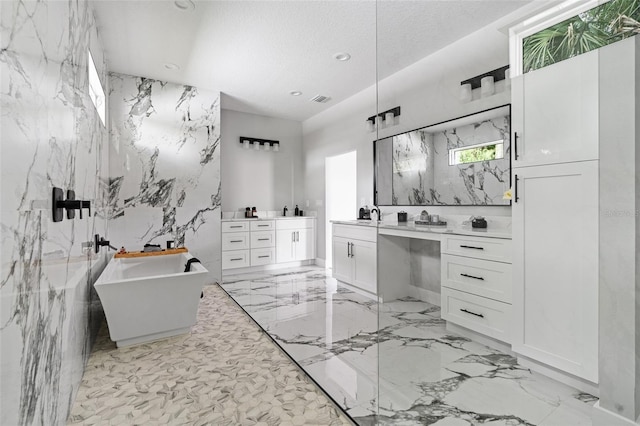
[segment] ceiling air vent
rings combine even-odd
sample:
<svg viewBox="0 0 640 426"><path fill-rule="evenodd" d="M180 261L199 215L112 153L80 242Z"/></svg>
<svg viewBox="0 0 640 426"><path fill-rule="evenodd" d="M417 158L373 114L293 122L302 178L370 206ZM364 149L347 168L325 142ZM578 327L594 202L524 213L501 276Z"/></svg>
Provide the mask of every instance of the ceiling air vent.
<svg viewBox="0 0 640 426"><path fill-rule="evenodd" d="M310 99L310 101L320 103L324 103L328 102L331 98L326 96L320 95L316 95L316 96Z"/></svg>

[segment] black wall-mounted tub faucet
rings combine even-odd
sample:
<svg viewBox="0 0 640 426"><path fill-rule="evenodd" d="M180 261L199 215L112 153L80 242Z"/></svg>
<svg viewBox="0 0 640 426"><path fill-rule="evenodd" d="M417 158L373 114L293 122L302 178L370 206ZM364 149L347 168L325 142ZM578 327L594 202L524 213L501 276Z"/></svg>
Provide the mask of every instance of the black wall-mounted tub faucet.
<svg viewBox="0 0 640 426"><path fill-rule="evenodd" d="M99 253L101 245L102 246L106 246L116 251L117 251L117 248L116 248L110 244L110 241L106 240L98 234L95 234L94 239L94 244L95 254Z"/></svg>

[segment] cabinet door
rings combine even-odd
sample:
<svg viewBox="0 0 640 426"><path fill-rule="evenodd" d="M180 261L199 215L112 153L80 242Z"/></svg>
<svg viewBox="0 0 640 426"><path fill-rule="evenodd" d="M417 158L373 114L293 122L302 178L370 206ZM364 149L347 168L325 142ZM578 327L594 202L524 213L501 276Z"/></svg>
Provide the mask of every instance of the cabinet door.
<svg viewBox="0 0 640 426"><path fill-rule="evenodd" d="M513 351L594 382L598 381L598 184L598 160L572 163L514 169L514 182L517 186L518 201L513 203L513 245L514 249L513 270L514 280L513 299L514 327L513 334Z"/></svg>
<svg viewBox="0 0 640 426"><path fill-rule="evenodd" d="M538 70L532 71L514 79L512 89L514 146L512 150L514 154L513 163L514 167L598 159L599 112L598 93L598 51L593 51Z"/></svg>
<svg viewBox="0 0 640 426"><path fill-rule="evenodd" d="M372 293L377 293L377 272L376 261L377 257L376 252L376 243L366 241L352 240L353 283L352 284L356 286Z"/></svg>
<svg viewBox="0 0 640 426"><path fill-rule="evenodd" d="M295 245L294 238L294 231L288 230L276 230L276 262L281 263L290 262L295 260L295 253L294 249Z"/></svg>
<svg viewBox="0 0 640 426"><path fill-rule="evenodd" d="M313 229L308 228L306 229L300 229L295 231L295 260L306 260L315 258L315 244L313 236Z"/></svg>
<svg viewBox="0 0 640 426"><path fill-rule="evenodd" d="M352 263L350 255L350 240L340 237L333 237L332 243L333 253L333 265L332 276L336 279L348 283L352 283Z"/></svg>

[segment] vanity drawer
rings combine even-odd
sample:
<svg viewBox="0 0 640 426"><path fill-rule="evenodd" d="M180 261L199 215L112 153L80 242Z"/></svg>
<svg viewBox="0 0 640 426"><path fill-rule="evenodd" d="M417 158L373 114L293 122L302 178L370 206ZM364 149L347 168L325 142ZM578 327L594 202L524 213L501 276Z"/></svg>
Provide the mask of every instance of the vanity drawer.
<svg viewBox="0 0 640 426"><path fill-rule="evenodd" d="M250 238L251 240L250 244L252 249L258 248L273 247L275 246L275 231L266 231L262 232L251 232Z"/></svg>
<svg viewBox="0 0 640 426"><path fill-rule="evenodd" d="M246 267L250 266L250 261L249 250L237 250L231 251L222 252L222 269L230 269L235 268Z"/></svg>
<svg viewBox="0 0 640 426"><path fill-rule="evenodd" d="M258 221L252 222L250 224L250 230L253 231L262 231L271 230L275 228L275 224L273 220L269 221L264 221L260 220L262 221Z"/></svg>
<svg viewBox="0 0 640 426"><path fill-rule="evenodd" d="M290 229L297 229L312 228L314 223L314 219L308 218L301 219L281 219L277 220L276 225L276 229L281 230L281 229L285 230Z"/></svg>
<svg viewBox="0 0 640 426"><path fill-rule="evenodd" d="M466 257L443 254L441 265L441 280L442 286L447 287L485 297L507 303L511 303L512 297L512 265L506 263L469 258Z"/></svg>
<svg viewBox="0 0 640 426"><path fill-rule="evenodd" d="M502 341L508 343L510 342L510 331L511 305L444 287L441 290L441 312L442 318L448 321Z"/></svg>
<svg viewBox="0 0 640 426"><path fill-rule="evenodd" d="M238 232L234 233L226 233L222 234L222 250L224 251L233 250L248 249L250 248L249 239L249 232Z"/></svg>
<svg viewBox="0 0 640 426"><path fill-rule="evenodd" d="M456 235L444 235L441 244L441 253L451 254L475 258L502 262L511 263L511 253L512 241L509 239L504 239L485 237L457 236Z"/></svg>
<svg viewBox="0 0 640 426"><path fill-rule="evenodd" d="M232 232L249 231L249 224L251 224L247 221L232 221L230 222L222 222L221 224L221 228L223 233Z"/></svg>
<svg viewBox="0 0 640 426"><path fill-rule="evenodd" d="M341 237L349 239L354 239L373 242L377 242L377 227L360 225L351 225L333 224L333 237Z"/></svg>
<svg viewBox="0 0 640 426"><path fill-rule="evenodd" d="M263 248L261 249L252 249L250 254L251 256L251 266L266 265L275 263L275 248Z"/></svg>

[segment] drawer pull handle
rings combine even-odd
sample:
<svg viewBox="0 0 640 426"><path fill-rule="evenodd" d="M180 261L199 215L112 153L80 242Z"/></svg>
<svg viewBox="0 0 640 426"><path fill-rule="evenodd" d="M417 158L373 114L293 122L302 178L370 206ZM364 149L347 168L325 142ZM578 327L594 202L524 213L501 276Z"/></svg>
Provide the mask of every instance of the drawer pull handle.
<svg viewBox="0 0 640 426"><path fill-rule="evenodd" d="M243 242L243 240L230 240L231 243L239 243Z"/></svg>
<svg viewBox="0 0 640 426"><path fill-rule="evenodd" d="M243 226L241 225L238 225L234 226L230 226L230 228L243 228Z"/></svg>
<svg viewBox="0 0 640 426"><path fill-rule="evenodd" d="M484 315L482 314L475 313L461 308L460 311L473 315L479 317L484 318Z"/></svg>
<svg viewBox="0 0 640 426"><path fill-rule="evenodd" d="M269 255L260 255L262 256L258 256L258 258L268 258L271 256Z"/></svg>
<svg viewBox="0 0 640 426"><path fill-rule="evenodd" d="M461 248L475 249L478 250L484 250L484 248L482 247L471 246L465 245L460 245Z"/></svg>
<svg viewBox="0 0 640 426"><path fill-rule="evenodd" d="M233 258L229 260L233 261L239 261L244 259L242 258Z"/></svg>
<svg viewBox="0 0 640 426"><path fill-rule="evenodd" d="M267 238L259 238L258 241L268 241L271 239Z"/></svg>
<svg viewBox="0 0 640 426"><path fill-rule="evenodd" d="M259 224L256 226L261 227L267 227L271 225L266 224Z"/></svg>
<svg viewBox="0 0 640 426"><path fill-rule="evenodd" d="M460 273L460 275L466 277L479 280L484 280L484 278L483 277L479 277L470 275L464 273Z"/></svg>

